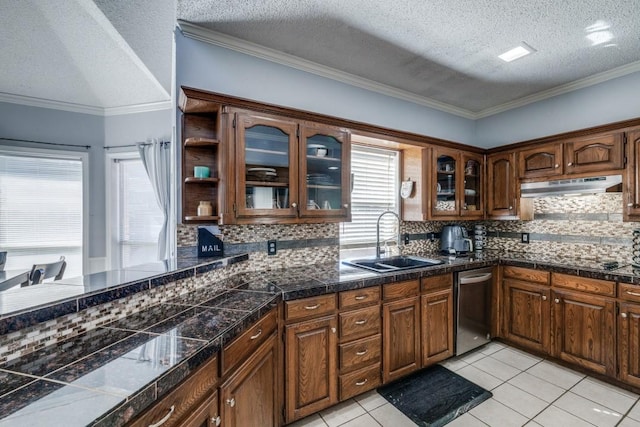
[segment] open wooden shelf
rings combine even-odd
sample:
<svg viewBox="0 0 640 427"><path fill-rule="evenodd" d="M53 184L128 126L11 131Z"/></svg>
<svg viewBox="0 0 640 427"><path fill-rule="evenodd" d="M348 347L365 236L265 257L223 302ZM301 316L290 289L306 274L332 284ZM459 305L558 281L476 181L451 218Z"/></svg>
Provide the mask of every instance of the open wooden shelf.
<svg viewBox="0 0 640 427"><path fill-rule="evenodd" d="M183 221L190 222L216 222L219 220L219 216L185 216Z"/></svg>
<svg viewBox="0 0 640 427"><path fill-rule="evenodd" d="M246 186L249 187L280 187L280 188L284 187L288 187L290 185L287 183L278 182L260 181L246 181Z"/></svg>
<svg viewBox="0 0 640 427"><path fill-rule="evenodd" d="M200 137L190 137L185 140L184 145L186 147L211 147L215 146L219 144L219 140L210 138Z"/></svg>
<svg viewBox="0 0 640 427"><path fill-rule="evenodd" d="M214 184L219 182L219 178L212 178L214 177L207 178L187 177L186 177L184 181L185 183L190 184Z"/></svg>

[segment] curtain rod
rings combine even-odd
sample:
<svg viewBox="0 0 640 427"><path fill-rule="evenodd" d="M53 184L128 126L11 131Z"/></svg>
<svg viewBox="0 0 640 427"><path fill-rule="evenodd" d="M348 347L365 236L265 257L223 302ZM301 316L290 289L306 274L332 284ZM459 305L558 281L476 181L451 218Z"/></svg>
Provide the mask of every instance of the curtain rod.
<svg viewBox="0 0 640 427"><path fill-rule="evenodd" d="M88 150L92 147L88 145L63 144L65 143L56 143L40 141L31 140L19 139L0 137L0 140L2 140L20 142L33 143L40 144L57 146L78 147L84 148Z"/></svg>
<svg viewBox="0 0 640 427"><path fill-rule="evenodd" d="M133 144L124 145L112 146L105 146L103 147L105 150L121 148L136 147L140 145L144 146L151 145L151 143L147 142L137 142ZM166 145L170 144L170 141L163 141L159 143L162 145Z"/></svg>

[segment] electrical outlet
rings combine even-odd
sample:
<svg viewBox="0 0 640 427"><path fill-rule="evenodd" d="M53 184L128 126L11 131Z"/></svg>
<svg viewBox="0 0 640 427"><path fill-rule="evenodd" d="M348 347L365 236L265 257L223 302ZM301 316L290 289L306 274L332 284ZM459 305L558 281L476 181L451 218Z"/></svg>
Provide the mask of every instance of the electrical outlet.
<svg viewBox="0 0 640 427"><path fill-rule="evenodd" d="M404 245L408 245L410 240L410 237L408 233L405 233L403 236L403 241Z"/></svg>
<svg viewBox="0 0 640 427"><path fill-rule="evenodd" d="M530 238L529 233L521 233L521 243L526 243L527 245L530 241Z"/></svg>
<svg viewBox="0 0 640 427"><path fill-rule="evenodd" d="M270 255L275 255L277 252L277 247L276 240L268 240L267 245L267 254Z"/></svg>

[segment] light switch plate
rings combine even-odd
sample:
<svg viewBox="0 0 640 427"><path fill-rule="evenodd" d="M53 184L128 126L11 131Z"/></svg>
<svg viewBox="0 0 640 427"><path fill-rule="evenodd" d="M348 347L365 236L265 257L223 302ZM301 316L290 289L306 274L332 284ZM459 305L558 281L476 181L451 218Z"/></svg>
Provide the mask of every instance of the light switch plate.
<svg viewBox="0 0 640 427"><path fill-rule="evenodd" d="M530 238L529 233L521 233L521 243L526 243L527 245L530 241Z"/></svg>

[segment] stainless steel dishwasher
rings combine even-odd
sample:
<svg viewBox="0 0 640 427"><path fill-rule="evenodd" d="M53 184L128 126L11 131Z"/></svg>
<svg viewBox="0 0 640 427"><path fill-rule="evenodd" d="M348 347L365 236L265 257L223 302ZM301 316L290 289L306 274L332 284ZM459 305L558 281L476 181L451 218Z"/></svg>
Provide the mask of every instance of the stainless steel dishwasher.
<svg viewBox="0 0 640 427"><path fill-rule="evenodd" d="M491 303L491 292L493 279L492 268L483 268L459 272L456 276L455 296L456 300L456 346L455 355L461 355L490 341Z"/></svg>

